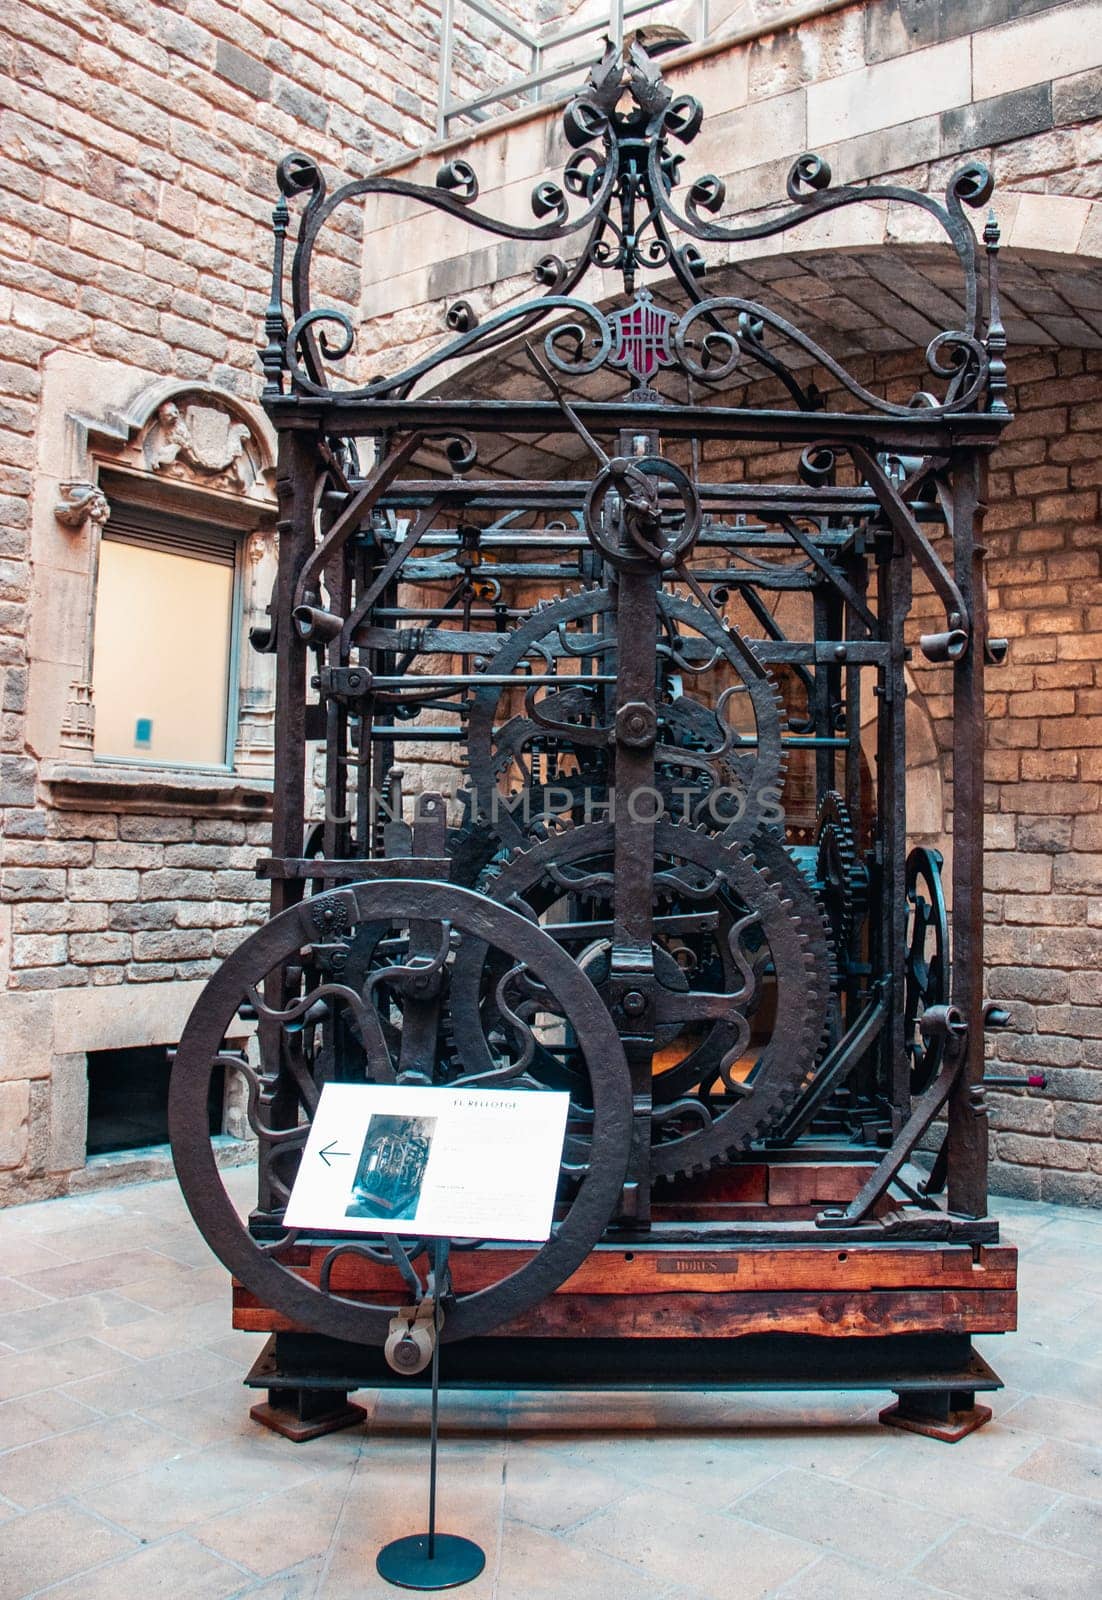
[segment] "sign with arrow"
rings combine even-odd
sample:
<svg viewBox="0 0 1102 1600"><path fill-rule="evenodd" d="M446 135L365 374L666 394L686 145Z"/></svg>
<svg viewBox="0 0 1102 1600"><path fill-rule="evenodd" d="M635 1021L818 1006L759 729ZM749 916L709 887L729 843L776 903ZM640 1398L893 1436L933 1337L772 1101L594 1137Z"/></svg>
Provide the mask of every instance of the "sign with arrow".
<svg viewBox="0 0 1102 1600"><path fill-rule="evenodd" d="M550 1236L569 1104L566 1092L329 1084L324 1086L286 1212L286 1227L326 1232L395 1233L425 1237L455 1237L537 1242Z"/></svg>

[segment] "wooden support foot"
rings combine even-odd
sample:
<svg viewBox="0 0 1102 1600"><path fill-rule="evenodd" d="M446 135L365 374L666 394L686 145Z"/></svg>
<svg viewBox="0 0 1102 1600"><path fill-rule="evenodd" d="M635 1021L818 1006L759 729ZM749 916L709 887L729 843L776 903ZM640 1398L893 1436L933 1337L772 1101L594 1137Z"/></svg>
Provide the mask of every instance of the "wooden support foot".
<svg viewBox="0 0 1102 1600"><path fill-rule="evenodd" d="M898 1392L897 1403L879 1412L879 1422L884 1425L918 1433L949 1443L956 1443L988 1421L992 1415L991 1407L976 1404L974 1391L948 1389L930 1392L916 1391Z"/></svg>
<svg viewBox="0 0 1102 1600"><path fill-rule="evenodd" d="M362 1423L368 1414L362 1406L348 1402L347 1391L301 1387L269 1388L267 1401L259 1403L250 1408L250 1416L256 1421L296 1443L305 1442L331 1432Z"/></svg>

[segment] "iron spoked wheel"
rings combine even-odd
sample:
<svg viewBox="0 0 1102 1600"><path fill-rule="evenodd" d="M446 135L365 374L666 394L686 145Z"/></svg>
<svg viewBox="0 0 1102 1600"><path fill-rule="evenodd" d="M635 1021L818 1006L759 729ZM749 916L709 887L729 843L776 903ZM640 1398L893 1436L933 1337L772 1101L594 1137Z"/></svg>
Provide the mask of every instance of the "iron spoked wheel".
<svg viewBox="0 0 1102 1600"><path fill-rule="evenodd" d="M948 920L941 875L943 859L939 852L923 846L912 849L906 863L906 892L908 912L905 965L904 1042L910 1061L910 1085L913 1096L923 1093L939 1072L945 1048L944 1034L932 1034L928 1039L921 1030L921 1017L928 1008L945 1005L949 998L949 967L950 953Z"/></svg>
<svg viewBox="0 0 1102 1600"><path fill-rule="evenodd" d="M584 1123L587 1158L583 1174L567 1166L565 1211L550 1237L519 1270L478 1291L455 1297L441 1335L448 1340L483 1334L545 1297L573 1272L599 1240L620 1199L628 1158L631 1124L630 1077L617 1031L593 986L556 942L525 917L480 895L448 884L382 879L330 891L285 911L243 943L210 980L186 1027L175 1061L170 1096L170 1133L177 1174L194 1219L218 1258L261 1301L312 1332L357 1343L383 1345L395 1307L356 1302L315 1286L278 1259L294 1238L263 1246L241 1222L220 1178L209 1137L206 1106L211 1073L218 1064L243 1071L250 1082L250 1115L264 1151L302 1149L317 1088L309 1074L313 1058L330 1050L333 1028L343 1029L343 1081L423 1083L427 1076L405 1063L401 1033L415 1031L423 1045L446 1011L451 965L466 938L507 954L512 989L499 990L511 1023L491 1073L450 1076L450 1087L541 1089L532 1027L536 1014L571 1032L584 1068L586 1095L570 1112ZM259 1012L262 1059L259 1074L225 1052L224 1043L243 1002ZM368 927L376 954L366 982L346 983L335 955L354 948L359 927ZM268 975L290 968L303 972L298 999L278 1012L264 1005L258 990ZM289 1081L299 1084L299 1125L272 1130L258 1116ZM436 954L412 956L413 930L436 929ZM379 925L411 931L409 939L378 940ZM333 1235L333 1246L365 1239Z"/></svg>

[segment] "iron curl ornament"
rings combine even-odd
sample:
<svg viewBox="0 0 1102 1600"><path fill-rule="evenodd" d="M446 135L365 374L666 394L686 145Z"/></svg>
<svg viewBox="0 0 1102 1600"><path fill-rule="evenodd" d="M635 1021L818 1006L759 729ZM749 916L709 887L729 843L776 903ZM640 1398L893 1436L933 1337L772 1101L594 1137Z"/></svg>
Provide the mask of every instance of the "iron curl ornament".
<svg viewBox="0 0 1102 1600"><path fill-rule="evenodd" d="M361 400L405 398L447 364L480 356L541 330L546 357L562 372L579 379L601 370L626 370L635 390L643 391L663 367L710 386L771 371L801 410L820 405L818 385L806 382L807 365L827 375L861 406L888 416L905 416L914 406L942 416L978 409L1005 410L1005 340L998 311L998 230L992 218L985 229L986 283L980 277L980 247L965 211L986 205L994 179L981 161L967 161L953 174L942 197L887 182L835 183L828 161L812 151L797 156L786 179L785 204L759 219L733 224L724 215L737 208L722 177L710 172L683 183L680 168L703 123L703 108L693 96L674 94L637 40L622 53L611 46L562 115L562 129L572 152L559 177L536 181L529 198L531 225L500 218L481 208L478 173L464 158L445 161L429 185L386 174L354 180L331 192L317 163L297 152L279 164L275 262L264 363L270 400L283 393ZM922 389L905 405L874 394L814 338L769 307L741 297L705 294L701 281L724 260L724 247L795 237L803 225L842 209L874 205L910 207L932 220L960 263L963 318L959 328L942 328L926 347L927 367L943 393ZM476 232L524 244L567 243L571 254L544 253L532 263L532 277L544 289L482 319L467 299L455 299L442 313L450 338L399 371L362 380L348 366L355 353L357 326L347 309L313 304L311 277L328 228L344 207L397 198L462 221ZM627 303L610 313L575 293L589 271L619 273ZM288 200L304 200L290 273L290 322L284 308L284 240L289 225ZM680 294L690 303L681 313L655 302L653 289L636 285L640 274L661 275L663 297ZM713 247L711 264L700 247Z"/></svg>

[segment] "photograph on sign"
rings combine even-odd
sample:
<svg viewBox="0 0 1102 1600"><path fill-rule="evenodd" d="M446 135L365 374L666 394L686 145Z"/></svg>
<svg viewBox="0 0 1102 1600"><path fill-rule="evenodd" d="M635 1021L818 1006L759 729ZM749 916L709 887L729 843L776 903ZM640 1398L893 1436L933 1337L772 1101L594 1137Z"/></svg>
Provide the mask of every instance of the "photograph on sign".
<svg viewBox="0 0 1102 1600"><path fill-rule="evenodd" d="M550 1235L569 1104L567 1093L338 1084L324 1086L285 1217L287 1228L541 1242Z"/></svg>

